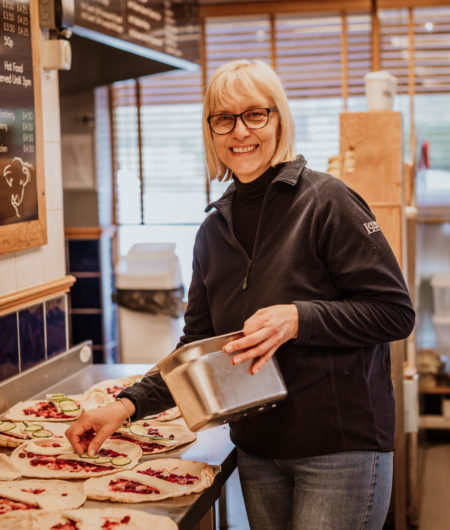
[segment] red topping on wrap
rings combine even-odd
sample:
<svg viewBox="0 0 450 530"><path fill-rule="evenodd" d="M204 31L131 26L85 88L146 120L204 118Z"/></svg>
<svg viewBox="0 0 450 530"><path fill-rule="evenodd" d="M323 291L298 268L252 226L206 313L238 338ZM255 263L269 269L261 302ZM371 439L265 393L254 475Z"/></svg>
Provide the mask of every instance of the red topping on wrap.
<svg viewBox="0 0 450 530"><path fill-rule="evenodd" d="M158 449L162 449L164 446L155 442L146 442L139 440L128 438L120 433L115 433L109 437L111 438L124 440L128 442L134 443L142 448L144 452L150 453Z"/></svg>
<svg viewBox="0 0 450 530"><path fill-rule="evenodd" d="M129 492L139 494L145 494L160 493L160 491L156 488L142 484L138 482L124 479L117 479L109 481L109 485L112 491L121 492Z"/></svg>
<svg viewBox="0 0 450 530"><path fill-rule="evenodd" d="M40 507L36 504L30 504L20 501L9 499L0 496L0 515L13 511L19 510L40 509Z"/></svg>
<svg viewBox="0 0 450 530"><path fill-rule="evenodd" d="M188 473L185 475L178 475L174 473L171 473L167 475L164 475L164 470L154 470L151 468L144 470L140 470L136 472L144 474L151 476L154 476L160 479L168 481L168 482L177 483L181 485L188 485L193 484L195 480L199 478L199 477L191 475Z"/></svg>
<svg viewBox="0 0 450 530"><path fill-rule="evenodd" d="M39 494L44 492L47 490L43 489L26 489L22 488L21 491L35 494Z"/></svg>
<svg viewBox="0 0 450 530"><path fill-rule="evenodd" d="M100 527L103 529L108 530L112 529L121 524L128 524L130 521L130 516L125 516L119 520L105 519L105 520L104 524Z"/></svg>
<svg viewBox="0 0 450 530"><path fill-rule="evenodd" d="M23 413L26 415L32 415L44 418L63 419L73 419L73 416L66 414L63 412L59 412L55 405L49 401L42 401L29 408L23 409ZM78 407L80 405L77 403Z"/></svg>
<svg viewBox="0 0 450 530"><path fill-rule="evenodd" d="M37 455L33 453L29 453L26 455L30 460L30 465L35 466L44 466L51 470L63 470L75 473L83 471L92 472L98 472L115 469L114 466L100 466L90 462L67 459L63 459L56 456L49 456Z"/></svg>
<svg viewBox="0 0 450 530"><path fill-rule="evenodd" d="M78 530L78 527L75 521L74 521L70 519L65 523L60 523L55 525L51 527L51 530Z"/></svg>

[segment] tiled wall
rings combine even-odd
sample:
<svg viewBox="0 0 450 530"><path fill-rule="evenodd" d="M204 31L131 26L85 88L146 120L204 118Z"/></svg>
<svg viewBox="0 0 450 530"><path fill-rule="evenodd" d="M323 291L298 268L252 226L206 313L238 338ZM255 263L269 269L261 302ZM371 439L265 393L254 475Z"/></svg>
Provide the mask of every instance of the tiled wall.
<svg viewBox="0 0 450 530"><path fill-rule="evenodd" d="M0 317L0 381L8 378L34 366L68 349L67 297L64 295L8 314Z"/></svg>
<svg viewBox="0 0 450 530"><path fill-rule="evenodd" d="M58 71L42 71L41 75L45 186L48 243L42 246L0 256L0 296L62 278L66 275L62 188L60 115L59 102ZM0 317L0 381L57 353L67 347L66 296L62 296L53 300L43 302L18 312L14 312Z"/></svg>
<svg viewBox="0 0 450 530"><path fill-rule="evenodd" d="M112 303L113 279L111 237L107 234L102 234L99 239L67 239L67 260L69 273L78 279L71 289L70 304L70 317L72 332L72 343L76 344L85 340L93 340L94 363L117 362L117 326L116 319L117 312L116 305Z"/></svg>

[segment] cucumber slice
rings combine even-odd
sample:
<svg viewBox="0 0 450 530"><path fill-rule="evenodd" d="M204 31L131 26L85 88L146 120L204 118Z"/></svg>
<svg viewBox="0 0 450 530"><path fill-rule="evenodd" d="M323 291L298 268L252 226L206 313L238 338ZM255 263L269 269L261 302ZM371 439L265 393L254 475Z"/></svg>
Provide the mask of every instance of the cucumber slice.
<svg viewBox="0 0 450 530"><path fill-rule="evenodd" d="M41 425L37 424L28 424L25 428L24 430L27 432L33 432L38 431L44 428Z"/></svg>
<svg viewBox="0 0 450 530"><path fill-rule="evenodd" d="M3 420L0 420L0 426L3 422ZM25 423L25 422L24 421L24 423Z"/></svg>
<svg viewBox="0 0 450 530"><path fill-rule="evenodd" d="M98 456L94 458L94 463L97 464L103 464L110 463L112 459L110 458L112 457L102 456Z"/></svg>
<svg viewBox="0 0 450 530"><path fill-rule="evenodd" d="M82 453L84 454L80 455L79 454L80 458L87 459L94 459L95 457L96 456L92 457L90 456L86 453Z"/></svg>
<svg viewBox="0 0 450 530"><path fill-rule="evenodd" d="M134 424L129 427L129 432L132 434L140 436L148 436L148 432L146 428L142 425L138 424Z"/></svg>
<svg viewBox="0 0 450 530"><path fill-rule="evenodd" d="M131 463L131 459L126 457L119 456L111 459L111 463L115 466L123 466L128 464Z"/></svg>
<svg viewBox="0 0 450 530"><path fill-rule="evenodd" d="M32 436L38 438L48 438L53 436L53 432L40 428L42 429L32 432Z"/></svg>
<svg viewBox="0 0 450 530"><path fill-rule="evenodd" d="M79 409L77 405L74 401L66 399L60 402L59 403L59 407L60 407L62 411L67 412L78 411Z"/></svg>
<svg viewBox="0 0 450 530"><path fill-rule="evenodd" d="M138 424L134 424L129 427L129 432L132 434L145 437L151 440L168 441L170 441L170 438L166 438L162 436L154 435L149 435L147 429L142 425Z"/></svg>
<svg viewBox="0 0 450 530"><path fill-rule="evenodd" d="M4 421L0 426L0 433L3 432L7 432L13 430L16 426L16 424L8 421Z"/></svg>
<svg viewBox="0 0 450 530"><path fill-rule="evenodd" d="M47 399L51 400L52 401L57 402L65 400L67 400L67 397L65 396L66 395L61 393L59 394L51 394L47 395Z"/></svg>

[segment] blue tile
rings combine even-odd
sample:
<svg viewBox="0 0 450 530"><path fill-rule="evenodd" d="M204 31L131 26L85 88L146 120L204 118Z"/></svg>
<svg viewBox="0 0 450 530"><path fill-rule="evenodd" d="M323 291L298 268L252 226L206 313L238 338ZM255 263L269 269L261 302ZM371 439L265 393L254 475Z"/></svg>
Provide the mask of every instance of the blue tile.
<svg viewBox="0 0 450 530"><path fill-rule="evenodd" d="M44 319L43 304L39 304L28 308L19 312L19 326L20 344L21 370L27 369L45 360L44 324Z"/></svg>
<svg viewBox="0 0 450 530"><path fill-rule="evenodd" d="M17 313L13 313L0 317L0 380L3 380L16 374L19 372L18 337L17 326Z"/></svg>
<svg viewBox="0 0 450 530"><path fill-rule="evenodd" d="M72 272L98 272L100 269L99 244L98 240L68 240L69 266L69 270Z"/></svg>
<svg viewBox="0 0 450 530"><path fill-rule="evenodd" d="M63 296L46 302L45 301L47 336L47 359L66 350L66 329L65 306L65 297Z"/></svg>
<svg viewBox="0 0 450 530"><path fill-rule="evenodd" d="M92 340L94 345L103 345L103 336L102 315L101 313L95 314L78 314L72 314L71 320L72 322L72 336L73 344L76 344L85 340Z"/></svg>
<svg viewBox="0 0 450 530"><path fill-rule="evenodd" d="M70 292L71 296L71 308L90 308L101 309L102 305L101 300L101 285L100 287L101 277L93 278L79 277L72 287Z"/></svg>

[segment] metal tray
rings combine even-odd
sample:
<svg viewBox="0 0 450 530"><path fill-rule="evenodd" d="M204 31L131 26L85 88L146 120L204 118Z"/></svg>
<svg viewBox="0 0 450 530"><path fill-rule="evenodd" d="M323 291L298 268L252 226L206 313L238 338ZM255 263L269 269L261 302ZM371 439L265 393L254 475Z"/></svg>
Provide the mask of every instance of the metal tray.
<svg viewBox="0 0 450 530"><path fill-rule="evenodd" d="M287 396L287 390L275 359L271 359L255 376L248 373L251 360L235 366L230 363L231 356L223 351L223 345L242 336L241 331L228 334L214 337L184 345L159 362L157 366L189 428L194 431L205 429L249 415L266 410Z"/></svg>

